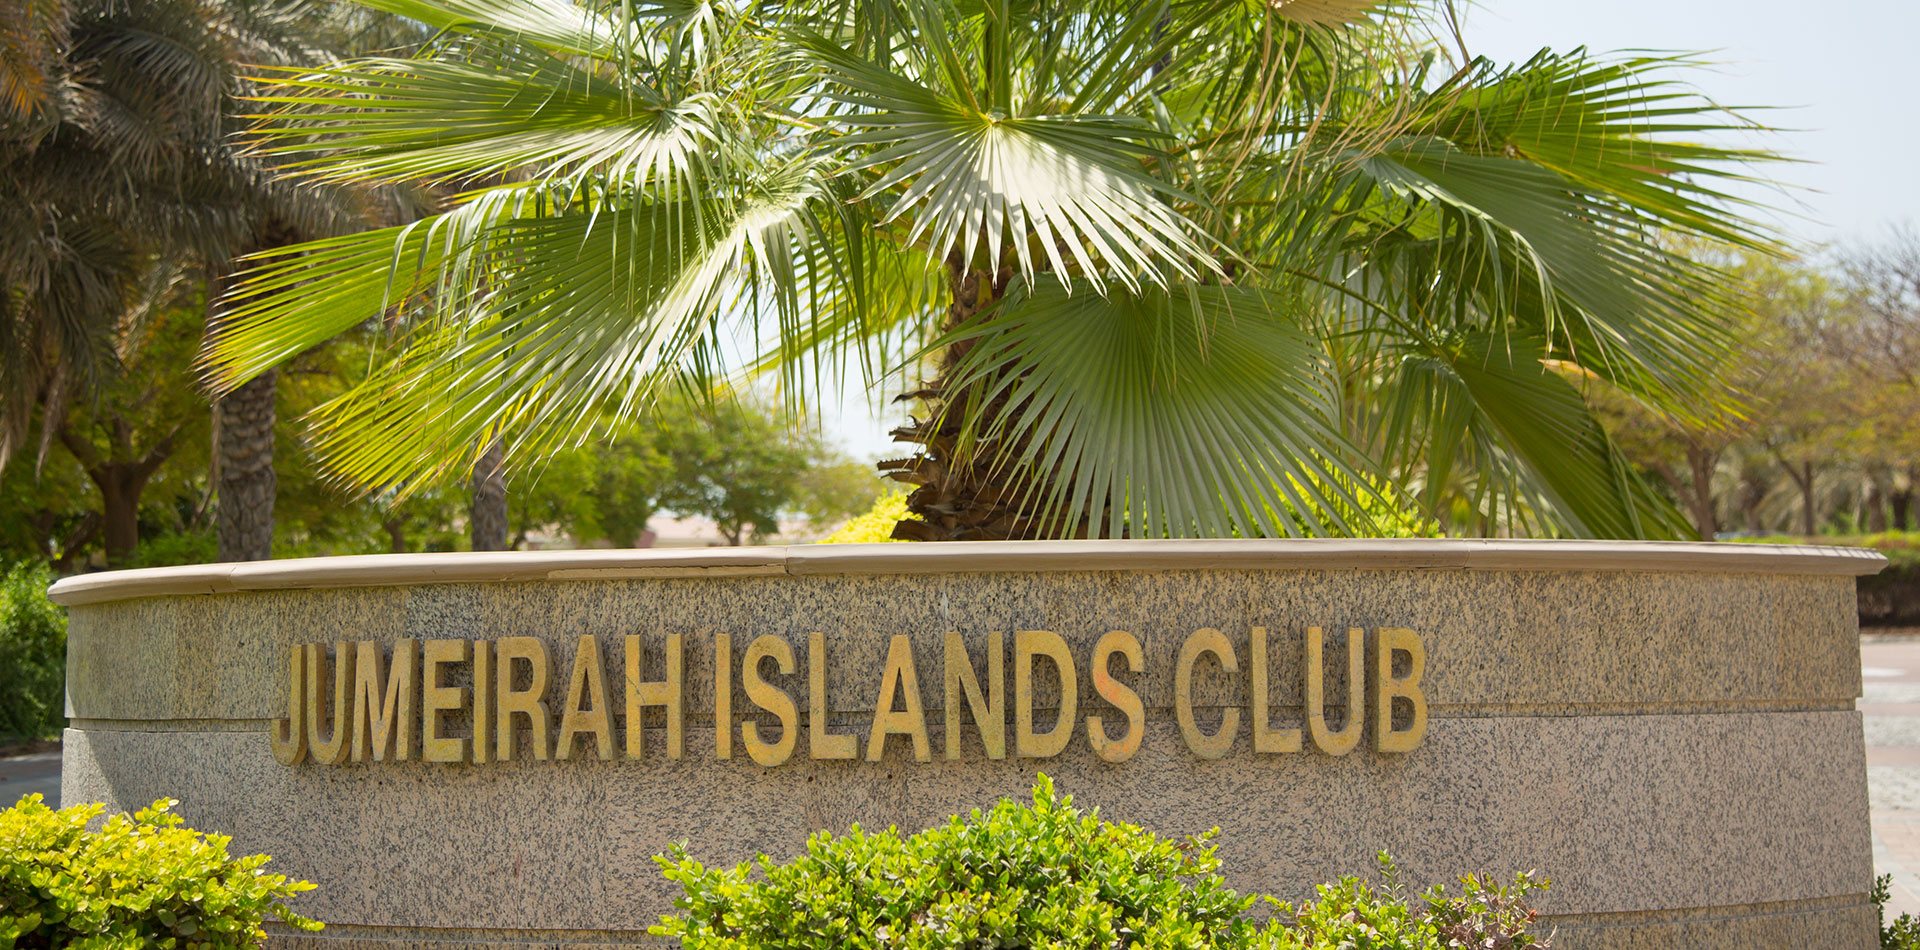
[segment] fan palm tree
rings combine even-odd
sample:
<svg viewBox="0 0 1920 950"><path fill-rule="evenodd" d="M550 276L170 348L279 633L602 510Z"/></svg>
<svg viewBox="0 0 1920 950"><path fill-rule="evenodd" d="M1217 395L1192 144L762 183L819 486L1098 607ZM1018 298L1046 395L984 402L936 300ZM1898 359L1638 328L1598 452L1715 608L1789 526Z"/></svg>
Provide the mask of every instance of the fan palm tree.
<svg viewBox="0 0 1920 950"><path fill-rule="evenodd" d="M1733 292L1715 271L1664 251L1665 232L1760 247L1766 240L1719 191L1759 154L1698 142L1747 124L1664 77L1676 60L1543 54L1522 65L1443 64L1419 6L1358 0L846 0L821 4L687 2L575 5L562 0L361 0L441 31L419 57L362 59L278 79L258 132L259 149L311 183L415 183L462 189L449 211L417 223L309 243L251 270L233 296L234 318L203 355L213 385L235 388L308 346L371 319L394 326L397 354L379 374L313 416L315 444L336 476L367 489L463 473L500 434L534 455L581 438L604 406L632 414L668 384L704 386L735 370L774 374L797 405L837 371L917 373L925 414L894 432L913 452L882 467L916 487L901 535L928 539L1306 535L1370 531L1376 513L1415 499L1432 511L1461 491L1494 529L1585 536L1677 536L1687 523L1625 464L1570 378L1610 386L1667 414L1723 401Z"/></svg>

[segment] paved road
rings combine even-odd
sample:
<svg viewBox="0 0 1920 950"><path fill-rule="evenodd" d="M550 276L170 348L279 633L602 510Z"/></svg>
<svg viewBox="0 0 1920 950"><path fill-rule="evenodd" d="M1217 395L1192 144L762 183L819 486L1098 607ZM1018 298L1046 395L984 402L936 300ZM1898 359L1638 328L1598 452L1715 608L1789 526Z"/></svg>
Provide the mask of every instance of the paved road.
<svg viewBox="0 0 1920 950"><path fill-rule="evenodd" d="M42 793L49 807L59 807L61 752L51 751L4 759L0 759L0 807L10 806L23 796L37 792Z"/></svg>

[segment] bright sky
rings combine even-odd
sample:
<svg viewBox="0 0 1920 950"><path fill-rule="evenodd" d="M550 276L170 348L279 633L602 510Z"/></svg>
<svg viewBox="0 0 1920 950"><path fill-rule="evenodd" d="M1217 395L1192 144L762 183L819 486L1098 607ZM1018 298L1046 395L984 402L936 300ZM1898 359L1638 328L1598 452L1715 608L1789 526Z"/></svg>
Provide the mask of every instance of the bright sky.
<svg viewBox="0 0 1920 950"><path fill-rule="evenodd" d="M1593 51L1654 50L1702 54L1708 65L1685 75L1698 90L1725 106L1772 106L1755 117L1779 131L1749 142L1798 159L1800 164L1771 166L1767 174L1790 187L1786 193L1756 190L1746 196L1788 211L1773 222L1795 240L1810 245L1872 241L1885 236L1890 226L1920 222L1920 177L1912 165L1920 150L1920 90L1910 66L1915 38L1920 36L1920 0L1516 0L1480 0L1467 9L1464 33L1471 52L1502 61L1523 61L1545 46L1564 51L1583 45ZM857 383L846 387L841 405L820 407L828 430L850 451L863 456L898 452L884 433L904 419L904 408L882 404L871 410Z"/></svg>

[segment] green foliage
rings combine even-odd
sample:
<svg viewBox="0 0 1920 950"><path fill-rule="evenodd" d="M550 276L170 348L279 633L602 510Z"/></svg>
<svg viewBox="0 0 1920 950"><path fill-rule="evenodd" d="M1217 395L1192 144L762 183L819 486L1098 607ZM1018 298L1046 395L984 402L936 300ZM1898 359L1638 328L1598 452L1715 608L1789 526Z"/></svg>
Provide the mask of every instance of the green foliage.
<svg viewBox="0 0 1920 950"><path fill-rule="evenodd" d="M866 512L856 515L827 537L820 539L819 543L872 543L901 541L891 536L894 526L900 521L918 518L907 510L907 492L897 491L879 497Z"/></svg>
<svg viewBox="0 0 1920 950"><path fill-rule="evenodd" d="M293 912L282 902L314 885L259 871L268 856L228 857L228 837L189 830L168 810L177 802L162 800L132 816L114 815L96 832L87 827L103 810L99 804L78 805L54 811L35 793L0 814L0 950L238 950L261 947L265 936L261 923L270 916L299 930L318 931L322 925Z"/></svg>
<svg viewBox="0 0 1920 950"><path fill-rule="evenodd" d="M806 855L782 866L762 856L756 881L752 865L712 870L688 858L682 847L655 860L686 892L675 902L682 912L666 918L650 932L677 940L688 950L716 948L811 948L815 950L919 950L981 946L1049 948L1233 946L1243 944L1257 928L1242 916L1251 901L1224 887L1208 838L1171 840L1076 809L1041 775L1030 808L1004 800L991 809L906 838L893 828L872 835L856 826L844 837L822 832L809 839Z"/></svg>
<svg viewBox="0 0 1920 950"><path fill-rule="evenodd" d="M1341 533L1342 477L1370 474L1429 491L1428 512L1464 496L1496 530L1583 536L1663 535L1685 527L1622 459L1578 394L1544 363L1569 363L1650 404L1673 409L1712 398L1734 340L1720 306L1735 293L1716 270L1670 254L1661 237L1677 231L1760 248L1770 243L1720 190L1770 155L1703 143L1751 123L1687 91L1668 72L1686 58L1543 53L1521 65L1446 60L1428 39L1446 4L1079 3L1065 20L1054 6L931 2L720 6L600 5L573 17L533 2L362 0L443 31L416 56L361 59L287 75L264 95L258 149L318 183L470 184L443 212L411 224L307 242L294 253L258 257L233 294L234 323L204 354L209 382L224 390L335 335L379 321L404 354L316 416L316 448L342 476L366 487L464 473L495 430L530 456L557 452L589 433L601 405L635 409L688 378L705 390L750 365L802 394L858 365L872 383L903 384L950 433L913 440L925 478L981 478L954 493L1067 512L1039 533L1196 536Z"/></svg>
<svg viewBox="0 0 1920 950"><path fill-rule="evenodd" d="M1176 948L1183 950L1440 950L1457 947L1548 947L1527 931L1536 918L1524 898L1546 882L1521 874L1509 890L1470 876L1456 898L1436 886L1414 904L1403 897L1391 859L1379 856L1387 885L1383 892L1354 877L1319 888L1319 899L1297 908L1272 900L1281 912L1263 925L1244 914L1255 901L1224 886L1210 833L1193 839L1166 839L1134 826L1110 823L1074 806L1041 774L1030 807L1004 800L990 809L905 838L894 828L872 835L856 826L844 837L823 832L810 839L805 855L783 865L766 858L730 869L711 869L691 860L682 845L655 860L684 891L671 915L650 930L691 950L847 950L1011 947L1041 950Z"/></svg>
<svg viewBox="0 0 1920 950"><path fill-rule="evenodd" d="M211 529L201 529L158 535L141 540L127 566L133 568L157 567L190 564L212 563L218 560L218 539Z"/></svg>
<svg viewBox="0 0 1920 950"><path fill-rule="evenodd" d="M12 566L0 580L0 742L40 739L56 735L64 724L64 670L66 634L66 613L47 599L46 590L53 578L46 565L23 563Z"/></svg>
<svg viewBox="0 0 1920 950"><path fill-rule="evenodd" d="M750 402L727 398L705 406L678 401L663 403L654 412L657 446L671 462L673 477L659 496L660 506L678 513L708 517L731 545L779 532L779 515L799 498L799 477L811 463L812 448L770 413Z"/></svg>
<svg viewBox="0 0 1920 950"><path fill-rule="evenodd" d="M1891 875L1882 875L1876 878L1870 896L1876 907L1880 930L1880 950L1920 950L1920 920L1909 914L1903 914L1891 923L1885 920L1885 905L1890 895Z"/></svg>
<svg viewBox="0 0 1920 950"><path fill-rule="evenodd" d="M1384 851L1377 856L1383 886L1378 888L1355 876L1317 887L1318 899L1296 909L1280 902L1284 915L1269 932L1271 950L1313 950L1363 947L1372 950L1442 950L1446 948L1548 948L1550 941L1529 932L1538 915L1525 903L1529 892L1546 889L1547 882L1523 871L1508 888L1474 874L1461 878L1462 895L1452 897L1439 885L1424 893L1417 905L1410 903L1398 881L1398 868Z"/></svg>
<svg viewBox="0 0 1920 950"><path fill-rule="evenodd" d="M813 525L820 527L867 512L888 492L872 464L843 458L823 445L807 469L800 473L795 509Z"/></svg>

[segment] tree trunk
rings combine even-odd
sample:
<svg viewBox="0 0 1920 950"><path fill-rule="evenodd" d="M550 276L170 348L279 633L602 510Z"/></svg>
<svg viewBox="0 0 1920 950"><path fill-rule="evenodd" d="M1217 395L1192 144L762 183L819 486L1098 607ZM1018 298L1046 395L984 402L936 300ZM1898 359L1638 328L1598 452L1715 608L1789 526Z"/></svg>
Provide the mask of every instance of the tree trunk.
<svg viewBox="0 0 1920 950"><path fill-rule="evenodd" d="M139 498L143 485L128 485L120 466L111 466L94 479L102 494L105 554L109 568L127 567L139 540L138 519Z"/></svg>
<svg viewBox="0 0 1920 950"><path fill-rule="evenodd" d="M1713 540L1718 532L1717 515L1712 483L1713 474L1717 466L1718 453L1690 443L1687 448L1687 455L1691 472L1691 482L1689 496L1692 521L1699 538L1705 541Z"/></svg>
<svg viewBox="0 0 1920 950"><path fill-rule="evenodd" d="M1796 464L1789 464L1787 467L1802 496L1801 523L1801 535L1808 537L1813 537L1816 523L1813 462L1804 461Z"/></svg>
<svg viewBox="0 0 1920 950"><path fill-rule="evenodd" d="M1868 485L1864 500L1866 528L1871 533L1883 533L1888 530L1887 503L1890 485L1890 473L1876 465L1868 470Z"/></svg>
<svg viewBox="0 0 1920 950"><path fill-rule="evenodd" d="M1753 460L1749 460L1742 464L1740 472L1740 485L1737 496L1737 503L1747 531L1757 533L1764 530L1758 509L1768 493L1770 480L1767 471Z"/></svg>
<svg viewBox="0 0 1920 950"><path fill-rule="evenodd" d="M56 436L82 466L102 496L101 527L108 566L114 568L130 566L131 557L139 541L138 518L140 498L150 478L171 454L174 446L173 436L169 435L153 445L144 455L134 460L130 424L116 418L110 427L112 451L103 456L92 442L71 429L62 426Z"/></svg>
<svg viewBox="0 0 1920 950"><path fill-rule="evenodd" d="M215 405L216 420L218 513L216 519L220 561L226 562L270 559L277 480L274 464L274 431L277 372L268 370L219 399Z"/></svg>
<svg viewBox="0 0 1920 950"><path fill-rule="evenodd" d="M473 551L492 551L505 550L508 536L508 508L504 475L504 446L501 438L495 437L474 465L471 483L471 504L469 522Z"/></svg>
<svg viewBox="0 0 1920 950"><path fill-rule="evenodd" d="M407 519L403 518L384 518L381 522L381 526L388 536L390 553L407 553L408 548L405 530Z"/></svg>
<svg viewBox="0 0 1920 950"><path fill-rule="evenodd" d="M902 395L897 401L922 400L928 407L929 417L891 430L894 440L917 447L914 455L881 461L876 466L889 478L916 486L907 501L908 510L922 519L897 522L891 536L899 539L928 541L1011 540L1088 536L1090 522L1086 512L1068 512L1048 520L1035 510L1047 480L1060 473L1043 473L1007 460L1018 457L1023 447L979 439L962 451L962 425L970 409L966 394L948 386L971 342L949 348L941 357L938 377L921 390ZM949 332L967 325L1003 294L1013 275L1011 267L1002 266L994 273L971 267L954 253L947 262L950 303L942 329ZM1001 399L979 408L981 427L990 428L995 418L1013 409Z"/></svg>
<svg viewBox="0 0 1920 950"><path fill-rule="evenodd" d="M1913 505L1916 489L1920 489L1920 465L1908 467L1904 482L1889 494L1891 512L1891 529L1899 531L1910 530Z"/></svg>

